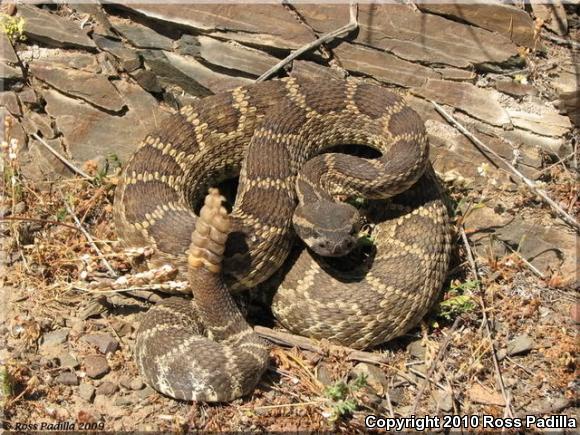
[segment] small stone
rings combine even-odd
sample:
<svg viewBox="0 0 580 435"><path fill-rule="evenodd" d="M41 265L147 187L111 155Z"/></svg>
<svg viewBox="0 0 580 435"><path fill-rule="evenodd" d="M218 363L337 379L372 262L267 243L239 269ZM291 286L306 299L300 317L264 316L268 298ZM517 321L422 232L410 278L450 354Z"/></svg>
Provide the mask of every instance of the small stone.
<svg viewBox="0 0 580 435"><path fill-rule="evenodd" d="M118 385L114 383L106 381L101 384L96 390L96 395L100 395L111 396L116 393L119 389Z"/></svg>
<svg viewBox="0 0 580 435"><path fill-rule="evenodd" d="M426 349L421 340L418 340L411 343L407 346L407 350L409 351L410 355L422 361L425 357Z"/></svg>
<svg viewBox="0 0 580 435"><path fill-rule="evenodd" d="M93 39L100 49L110 53L120 62L126 72L132 72L141 66L141 60L139 56L135 51L125 47L122 43L105 37L100 35L93 35Z"/></svg>
<svg viewBox="0 0 580 435"><path fill-rule="evenodd" d="M100 352L104 354L113 353L118 349L119 343L112 335L108 334L91 334L83 337L84 341L97 347Z"/></svg>
<svg viewBox="0 0 580 435"><path fill-rule="evenodd" d="M361 375L365 375L367 384L373 389L374 389L377 394L382 396L384 392L388 390L388 381L385 375L380 368L374 365L366 363L358 363L352 370L350 374L351 378L355 378Z"/></svg>
<svg viewBox="0 0 580 435"><path fill-rule="evenodd" d="M113 27L117 30L132 44L136 47L150 49L158 49L170 51L173 49L173 40L160 34L148 27L134 22L122 22L113 22Z"/></svg>
<svg viewBox="0 0 580 435"><path fill-rule="evenodd" d="M495 83L495 88L499 91L512 96L517 97L523 97L527 95L537 95L538 93L537 89L533 85L519 83L515 81L511 80L500 80Z"/></svg>
<svg viewBox="0 0 580 435"><path fill-rule="evenodd" d="M84 358L84 365L86 373L89 377L94 378L98 378L104 375L110 371L110 368L106 359L104 356L96 355L91 355Z"/></svg>
<svg viewBox="0 0 580 435"><path fill-rule="evenodd" d="M68 337L70 329L65 328L55 330L44 334L42 338L42 346L52 346L60 344L65 343Z"/></svg>
<svg viewBox="0 0 580 435"><path fill-rule="evenodd" d="M121 396L119 396L115 398L114 405L119 406L126 406L135 404L139 399L135 395L131 394L127 395Z"/></svg>
<svg viewBox="0 0 580 435"><path fill-rule="evenodd" d="M155 390L149 386L146 386L145 388L141 390L136 393L137 395L140 399L144 399L150 396L151 395L155 394Z"/></svg>
<svg viewBox="0 0 580 435"><path fill-rule="evenodd" d="M91 402L93 399L95 395L95 388L90 384L86 383L82 383L79 387L79 396L88 402Z"/></svg>
<svg viewBox="0 0 580 435"><path fill-rule="evenodd" d="M15 93L11 91L4 92L0 92L0 106L4 106L13 115L18 117L22 115L22 112Z"/></svg>
<svg viewBox="0 0 580 435"><path fill-rule="evenodd" d="M450 393L446 391L437 390L432 394L437 404L440 409L446 412L451 412L453 409L453 399Z"/></svg>
<svg viewBox="0 0 580 435"><path fill-rule="evenodd" d="M505 406L505 401L500 393L487 390L479 384L475 384L469 389L468 394L469 397L472 402L486 405Z"/></svg>
<svg viewBox="0 0 580 435"><path fill-rule="evenodd" d="M404 396L404 392L403 388L393 388L388 391L388 393L391 403L395 405L400 404L402 401Z"/></svg>
<svg viewBox="0 0 580 435"><path fill-rule="evenodd" d="M29 87L24 87L18 94L18 98L19 98L21 103L24 104L30 105L34 105L38 103L38 98L33 88Z"/></svg>
<svg viewBox="0 0 580 435"><path fill-rule="evenodd" d="M195 35L183 34L180 39L176 43L176 52L182 55L185 55L195 57L199 56L200 52L200 43Z"/></svg>
<svg viewBox="0 0 580 435"><path fill-rule="evenodd" d="M66 352L58 356L59 362L61 367L74 369L79 367L79 363L75 357L69 353L67 352Z"/></svg>
<svg viewBox="0 0 580 435"><path fill-rule="evenodd" d="M318 365L316 372L316 376L319 382L320 382L325 386L329 386L333 384L334 382L332 378L332 374L331 371L327 365L328 364L321 363L323 364Z"/></svg>
<svg viewBox="0 0 580 435"><path fill-rule="evenodd" d="M142 379L134 379L130 384L129 386L131 390L133 390L137 391L142 389L146 386L145 385L141 380Z"/></svg>
<svg viewBox="0 0 580 435"><path fill-rule="evenodd" d="M507 348L507 354L510 356L526 353L533 349L534 343L533 339L525 334L516 337L508 343Z"/></svg>
<svg viewBox="0 0 580 435"><path fill-rule="evenodd" d="M79 380L75 373L73 372L63 372L57 376L55 380L59 383L64 385L68 385L75 386L79 384Z"/></svg>
<svg viewBox="0 0 580 435"><path fill-rule="evenodd" d="M155 93L159 93L163 90L156 76L152 71L140 69L130 74L140 86L144 89L149 92Z"/></svg>

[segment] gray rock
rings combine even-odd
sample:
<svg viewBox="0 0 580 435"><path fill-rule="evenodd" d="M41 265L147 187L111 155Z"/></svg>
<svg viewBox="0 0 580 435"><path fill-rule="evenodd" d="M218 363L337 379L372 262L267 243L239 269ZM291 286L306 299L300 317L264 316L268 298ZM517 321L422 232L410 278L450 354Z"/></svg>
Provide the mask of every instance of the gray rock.
<svg viewBox="0 0 580 435"><path fill-rule="evenodd" d="M62 344L66 342L69 334L70 330L66 328L62 328L57 330L51 331L47 333L43 334L42 341L42 346L52 346Z"/></svg>
<svg viewBox="0 0 580 435"><path fill-rule="evenodd" d="M292 63L292 68L290 76L305 79L345 79L343 72L336 69L325 67L314 62L302 60L294 60Z"/></svg>
<svg viewBox="0 0 580 435"><path fill-rule="evenodd" d="M200 45L200 56L205 60L210 63L227 69L241 71L257 77L278 63L278 59L264 52L244 46L234 41L225 42L204 36L199 36L198 41Z"/></svg>
<svg viewBox="0 0 580 435"><path fill-rule="evenodd" d="M111 25L106 14L97 0L93 0L92 2L74 3L70 5L73 9L82 14L87 14L91 16L94 20L96 24L96 28L95 31L101 33L105 34L108 36L115 36L114 32L111 29Z"/></svg>
<svg viewBox="0 0 580 435"><path fill-rule="evenodd" d="M22 114L22 112L15 92L9 91L7 92L0 92L0 106L4 106L12 115L20 117Z"/></svg>
<svg viewBox="0 0 580 435"><path fill-rule="evenodd" d="M323 363L320 363L316 368L316 376L318 380L321 384L325 386L329 386L333 384L334 382L332 375L332 373L327 364Z"/></svg>
<svg viewBox="0 0 580 435"><path fill-rule="evenodd" d="M141 379L137 378L132 380L129 386L131 390L133 390L137 391L142 389L146 386L145 385Z"/></svg>
<svg viewBox="0 0 580 435"><path fill-rule="evenodd" d="M104 356L96 355L91 355L84 358L83 362L85 371L88 376L92 378L100 378L111 370L110 369L107 360Z"/></svg>
<svg viewBox="0 0 580 435"><path fill-rule="evenodd" d="M50 118L46 115L42 114L32 111L27 111L23 120L22 121L22 125L25 130L28 134L39 133L43 139L52 139L55 137L55 133L52 128Z"/></svg>
<svg viewBox="0 0 580 435"><path fill-rule="evenodd" d="M130 74L141 87L145 90L149 92L155 93L159 93L163 91L163 90L156 76L152 71L140 69Z"/></svg>
<svg viewBox="0 0 580 435"><path fill-rule="evenodd" d="M394 388L387 391L391 402L393 405L397 405L401 403L402 403L404 396L404 389L402 388Z"/></svg>
<svg viewBox="0 0 580 435"><path fill-rule="evenodd" d="M90 402L92 401L95 395L95 389L91 384L85 383L81 383L79 387L79 393L80 397L84 399L85 401Z"/></svg>
<svg viewBox="0 0 580 435"><path fill-rule="evenodd" d="M95 48L95 44L80 27L77 23L48 12L37 7L30 5L20 4L18 7L18 14L24 17L26 24L23 31L30 40L38 41L45 44L58 47L68 47Z"/></svg>
<svg viewBox="0 0 580 435"><path fill-rule="evenodd" d="M426 352L426 349L424 345L421 340L417 340L412 342L407 346L407 349L411 356L412 356L420 360L424 360Z"/></svg>
<svg viewBox="0 0 580 435"><path fill-rule="evenodd" d="M25 87L18 93L18 97L21 103L27 105L34 105L38 104L38 98L35 91L32 87Z"/></svg>
<svg viewBox="0 0 580 435"><path fill-rule="evenodd" d="M66 385L74 386L79 385L79 380L75 373L73 372L63 372L56 377L55 381L61 384Z"/></svg>
<svg viewBox="0 0 580 435"><path fill-rule="evenodd" d="M4 82L2 88L4 89L7 84L20 79L23 78L23 74L19 65L20 62L9 39L4 32L0 32L0 79Z"/></svg>
<svg viewBox="0 0 580 435"><path fill-rule="evenodd" d="M200 43L195 35L183 34L180 39L176 41L175 46L175 50L178 54L196 57L200 55Z"/></svg>
<svg viewBox="0 0 580 435"><path fill-rule="evenodd" d="M117 392L119 388L117 384L110 382L106 381L104 382L96 388L96 395L100 395L111 396Z"/></svg>
<svg viewBox="0 0 580 435"><path fill-rule="evenodd" d="M383 82L408 87L423 86L429 78L438 79L442 77L433 70L416 63L410 62L399 58L387 52L354 44L341 44L332 51L338 56L342 64L347 70L365 74Z"/></svg>
<svg viewBox="0 0 580 435"><path fill-rule="evenodd" d="M51 153L35 139L30 141L27 152L21 156L22 172L24 176L32 180L40 181L53 180L63 177L67 177L73 175L72 171L60 160ZM55 139L50 139L45 141L48 145L62 154L64 153L60 137Z"/></svg>
<svg viewBox="0 0 580 435"><path fill-rule="evenodd" d="M569 132L572 126L569 118L561 115L554 111L548 109L543 106L538 105L539 113L531 113L522 111L510 110L507 111L514 126L543 136L560 137Z"/></svg>
<svg viewBox="0 0 580 435"><path fill-rule="evenodd" d="M135 22L129 22L118 19L112 19L112 26L130 42L135 47L147 49L159 49L169 51L173 50L173 40L160 34L148 27Z"/></svg>
<svg viewBox="0 0 580 435"><path fill-rule="evenodd" d="M128 395L119 396L115 398L114 403L117 406L127 406L132 405L139 401L139 399L136 395L132 394L128 394Z"/></svg>
<svg viewBox="0 0 580 435"><path fill-rule="evenodd" d="M525 334L516 337L508 342L507 349L507 355L512 356L526 353L533 349L534 345L534 340L529 336Z"/></svg>
<svg viewBox="0 0 580 435"><path fill-rule="evenodd" d="M142 400L152 395L156 394L155 390L149 386L146 386L145 388L141 390L136 393L140 400L141 399Z"/></svg>
<svg viewBox="0 0 580 435"><path fill-rule="evenodd" d="M440 409L446 412L451 412L453 409L453 400L452 396L449 392L440 390L436 390L433 394L433 398L434 398L437 404Z"/></svg>
<svg viewBox="0 0 580 435"><path fill-rule="evenodd" d="M350 377L355 378L358 376L363 375L366 377L366 382L378 395L382 396L384 392L388 390L389 383L385 375L382 370L378 367L374 365L366 363L359 363L352 369L350 373Z"/></svg>
<svg viewBox="0 0 580 435"><path fill-rule="evenodd" d="M537 89L531 85L519 83L513 80L500 80L495 83L495 88L499 91L512 96L517 97L522 97L532 95L537 95L538 93Z"/></svg>
<svg viewBox="0 0 580 435"><path fill-rule="evenodd" d="M116 58L117 58L121 66L125 71L130 72L134 71L141 66L141 60L139 56L135 51L125 47L122 43L97 34L92 37L98 47L102 50L112 54Z"/></svg>
<svg viewBox="0 0 580 435"><path fill-rule="evenodd" d="M91 334L91 335L82 336L82 340L97 347L98 350L103 354L113 353L119 348L119 343L112 335L108 334Z"/></svg>
<svg viewBox="0 0 580 435"><path fill-rule="evenodd" d="M68 352L65 352L58 356L60 366L66 368L74 369L79 367L80 364L74 356Z"/></svg>
<svg viewBox="0 0 580 435"><path fill-rule="evenodd" d="M73 69L55 68L50 64L38 62L34 62L30 64L30 71L32 75L67 95L79 98L91 104L109 111L116 112L121 110L125 107L125 103L115 88L107 78L101 75L94 74L87 72Z"/></svg>

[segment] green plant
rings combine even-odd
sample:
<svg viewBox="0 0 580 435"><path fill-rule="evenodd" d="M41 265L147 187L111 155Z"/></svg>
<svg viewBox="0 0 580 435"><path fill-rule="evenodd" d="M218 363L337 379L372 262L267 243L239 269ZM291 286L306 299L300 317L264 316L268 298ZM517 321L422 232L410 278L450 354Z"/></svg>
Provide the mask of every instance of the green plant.
<svg viewBox="0 0 580 435"><path fill-rule="evenodd" d="M453 283L446 294L446 298L436 306L436 313L439 318L449 321L464 313L469 312L476 308L477 305L470 293L479 286L479 280L469 280L462 283L458 282Z"/></svg>
<svg viewBox="0 0 580 435"><path fill-rule="evenodd" d="M0 14L0 31L6 34L12 43L19 41L27 39L24 34L24 27L25 21L23 17L13 17L6 14Z"/></svg>
<svg viewBox="0 0 580 435"><path fill-rule="evenodd" d="M365 374L360 374L348 384L342 381L340 381L326 388L325 395L331 402L331 410L329 416L329 421L334 422L345 416L351 415L359 406L354 394L362 388L368 385Z"/></svg>

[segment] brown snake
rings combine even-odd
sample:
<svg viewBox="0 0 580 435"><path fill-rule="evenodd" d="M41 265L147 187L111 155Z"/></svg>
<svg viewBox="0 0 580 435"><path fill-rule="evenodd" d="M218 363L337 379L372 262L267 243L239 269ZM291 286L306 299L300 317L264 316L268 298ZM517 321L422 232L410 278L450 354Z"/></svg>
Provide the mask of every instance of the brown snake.
<svg viewBox="0 0 580 435"><path fill-rule="evenodd" d="M268 348L249 327L226 289L253 288L280 270L278 287L271 306L276 318L287 328L302 335L329 339L354 348L371 347L401 335L417 324L437 297L447 273L450 245L448 215L428 157L428 144L422 119L399 96L378 86L350 81L301 82L291 79L256 84L202 99L167 119L146 138L125 167L115 198L114 213L118 234L127 246L154 246L153 267L172 262L190 282L195 302L180 298L168 298L147 312L138 332L136 351L138 364L148 383L164 394L183 400L228 401L252 391L267 364ZM359 213L354 207L334 200L338 196L369 198L365 218L374 225L372 255L360 266L351 270L336 269L331 257L344 255L355 247ZM212 184L238 173L241 179L232 213L227 217L214 190L207 198L199 220L193 210ZM362 144L379 151L380 157L372 159L324 151L341 144ZM281 270L295 240L296 231L309 248L293 254L291 265Z"/></svg>

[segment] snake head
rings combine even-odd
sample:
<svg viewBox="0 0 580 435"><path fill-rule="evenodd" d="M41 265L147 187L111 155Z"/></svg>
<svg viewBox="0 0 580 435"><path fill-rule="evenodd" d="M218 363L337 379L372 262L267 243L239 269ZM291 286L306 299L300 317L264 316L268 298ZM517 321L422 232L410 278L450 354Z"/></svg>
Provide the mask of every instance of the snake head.
<svg viewBox="0 0 580 435"><path fill-rule="evenodd" d="M356 208L348 204L321 200L305 205L300 205L295 209L293 217L293 226L298 236L304 241L306 245L318 255L330 257L337 257L347 255L356 246L360 224L360 217Z"/></svg>

